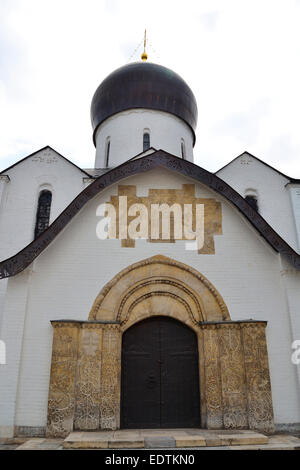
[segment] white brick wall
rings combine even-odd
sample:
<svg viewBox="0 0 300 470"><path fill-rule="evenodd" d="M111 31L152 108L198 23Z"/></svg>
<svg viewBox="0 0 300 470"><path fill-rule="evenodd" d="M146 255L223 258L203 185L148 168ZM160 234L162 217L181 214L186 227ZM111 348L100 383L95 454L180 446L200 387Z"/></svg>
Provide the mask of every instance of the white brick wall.
<svg viewBox="0 0 300 470"><path fill-rule="evenodd" d="M6 344L6 365L0 365L0 437L12 437L14 430L16 406L20 367L24 337L24 324L26 316L28 296L28 280L30 276L30 268L22 273L14 277L12 282L8 284L5 309L5 316L2 321L1 338Z"/></svg>
<svg viewBox="0 0 300 470"><path fill-rule="evenodd" d="M83 179L86 175L50 148L46 148L21 162L6 172L11 181L5 183L5 190L3 194L0 209L0 260L5 259L21 250L33 240L39 191L45 187L51 189L53 195L51 208L50 223L57 217L84 187Z"/></svg>
<svg viewBox="0 0 300 470"><path fill-rule="evenodd" d="M186 251L184 241L178 241L174 244L160 244L137 240L135 248L121 248L120 240L109 240L101 241L96 238L96 209L98 204L109 201L110 195L117 194L117 186L108 189L88 203L48 248L38 257L33 266L28 293L25 303L25 283L21 280L26 273L9 279L7 298L2 329L9 348L10 361L6 369L0 369L0 378L4 381L5 399L0 416L0 425L5 426L11 425L16 396L15 426L46 426L47 403L52 342L52 332L50 320L61 319L87 319L92 305L101 288L122 269L133 263L157 254L163 254L194 267L206 276L217 288L226 302L233 320L255 319L268 321L267 334L272 388L276 423L300 423L299 385L296 366L292 365L290 358L291 354L292 327L288 306L294 302L293 310L298 307L299 276L293 277L293 285L286 296L281 274L280 258L236 209L225 200L202 185L197 184L196 197L214 197L222 202L223 234L215 237L216 255L200 255L192 251ZM138 195L147 195L149 188L168 188L181 189L182 185L193 181L163 169L159 169L123 180L121 184L138 185ZM20 353L20 339L24 322L21 369L15 363ZM294 316L295 328L299 329L299 317Z"/></svg>
<svg viewBox="0 0 300 470"><path fill-rule="evenodd" d="M258 198L259 212L265 219L286 242L297 251L298 250L297 235L293 212L288 188L286 185L289 181L288 179L250 155L246 153L240 156L218 172L217 175L225 181L244 197L247 190L252 189L256 190Z"/></svg>
<svg viewBox="0 0 300 470"><path fill-rule="evenodd" d="M50 189L52 193L52 200L50 218L50 224L55 219L87 184L82 180L86 175L50 148L47 148L38 152L7 171L5 176L0 176L0 260L4 260L17 253L33 240L39 192L43 189ZM1 319L6 285L6 281L0 280L0 335L1 333Z"/></svg>
<svg viewBox="0 0 300 470"><path fill-rule="evenodd" d="M288 184L287 188L288 187L290 195L293 212L294 220L296 229L298 246L298 250L300 253L300 184Z"/></svg>

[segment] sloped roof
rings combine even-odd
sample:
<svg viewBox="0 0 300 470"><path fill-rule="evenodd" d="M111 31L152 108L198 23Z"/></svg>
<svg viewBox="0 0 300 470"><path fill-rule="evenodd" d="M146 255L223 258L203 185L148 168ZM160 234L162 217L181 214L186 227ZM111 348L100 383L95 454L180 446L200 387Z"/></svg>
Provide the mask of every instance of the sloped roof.
<svg viewBox="0 0 300 470"><path fill-rule="evenodd" d="M261 216L258 212L253 209L242 196L224 181L214 174L188 161L159 150L152 154L138 159L131 160L111 170L99 177L79 194L48 228L36 239L15 255L5 260L0 263L0 278L13 276L21 272L33 262L35 258L40 255L80 210L95 196L108 187L125 178L160 167L168 169L193 179L207 186L225 198L237 208L274 250L286 258L295 268L300 270L300 257Z"/></svg>
<svg viewBox="0 0 300 470"><path fill-rule="evenodd" d="M23 158L0 172L0 175L4 174L8 171L30 158L43 151L49 149L54 152L60 157L70 164L75 167L81 172L85 174L86 176L90 176L90 174L65 157L50 146L48 145L42 148Z"/></svg>
<svg viewBox="0 0 300 470"><path fill-rule="evenodd" d="M247 151L244 152L236 157L228 163L214 173L217 174L227 167L229 166L239 158L243 156L244 155L248 155L253 158L255 159L264 165L268 167L288 180L292 183L300 183L300 179L294 178L291 177L286 175L270 165L264 161L255 156Z"/></svg>

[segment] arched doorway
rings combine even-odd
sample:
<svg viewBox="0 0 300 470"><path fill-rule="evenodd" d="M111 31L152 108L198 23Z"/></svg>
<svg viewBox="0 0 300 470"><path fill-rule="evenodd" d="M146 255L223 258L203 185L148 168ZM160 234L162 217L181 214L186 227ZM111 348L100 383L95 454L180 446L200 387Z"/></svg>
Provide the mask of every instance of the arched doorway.
<svg viewBox="0 0 300 470"><path fill-rule="evenodd" d="M158 255L126 267L101 289L92 307L88 321L68 320L56 320L52 322L54 330L48 412L47 435L53 437L64 436L74 430L114 430L123 427L199 427L201 410L201 427L211 429L254 429L267 432L274 431L272 400L265 330L267 322L250 320L235 321L231 320L226 304L215 286L202 274L190 266L163 256ZM149 372L147 384L151 401L156 397L156 408L146 401L145 384L142 379L147 367ZM162 360L167 356L168 372L166 376L163 362L157 364L152 373L150 365ZM158 378L160 387L155 389ZM126 370L131 372L126 379ZM196 354L199 346L199 360Z"/></svg>
<svg viewBox="0 0 300 470"><path fill-rule="evenodd" d="M137 323L131 327L123 334L122 349L121 404L121 428L165 428L200 427L200 403L198 353L197 337L193 330L177 320L167 317L155 316Z"/></svg>

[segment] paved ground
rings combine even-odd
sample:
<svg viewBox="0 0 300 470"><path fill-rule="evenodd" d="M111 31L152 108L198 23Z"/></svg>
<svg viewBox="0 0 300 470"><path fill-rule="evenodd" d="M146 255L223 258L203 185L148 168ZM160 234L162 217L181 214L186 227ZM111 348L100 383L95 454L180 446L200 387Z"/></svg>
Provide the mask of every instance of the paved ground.
<svg viewBox="0 0 300 470"><path fill-rule="evenodd" d="M171 430L131 430L71 433L65 440L61 439L32 438L24 439L14 439L0 440L0 450L53 450L76 449L122 449L126 448L137 449L151 449L168 450L172 449L193 450L223 450L227 449L232 450L300 450L300 438L290 434L278 434L268 437L262 434L245 430L246 431L215 431L188 429L182 430Z"/></svg>

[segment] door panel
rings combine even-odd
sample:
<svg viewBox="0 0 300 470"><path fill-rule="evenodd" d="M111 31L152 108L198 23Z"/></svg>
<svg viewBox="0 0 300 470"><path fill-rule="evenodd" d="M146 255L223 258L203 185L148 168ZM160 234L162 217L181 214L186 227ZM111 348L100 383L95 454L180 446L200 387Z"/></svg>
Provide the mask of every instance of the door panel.
<svg viewBox="0 0 300 470"><path fill-rule="evenodd" d="M162 321L160 326L161 328L161 348L162 370L161 393L162 406L161 421L163 427L200 427L200 407L199 384L198 355L197 338L194 332L189 328L179 322L174 321Z"/></svg>
<svg viewBox="0 0 300 470"><path fill-rule="evenodd" d="M200 427L200 405L198 359L197 337L193 331L178 321L165 317L153 317L131 327L123 336L122 359L121 427L128 428Z"/></svg>
<svg viewBox="0 0 300 470"><path fill-rule="evenodd" d="M122 403L124 404L121 415L124 427L131 428L146 426L153 427L157 427L157 420L160 414L160 371L158 366L158 362L160 357L159 340L156 329L148 327L147 323L141 322L129 329L123 336L122 363Z"/></svg>

